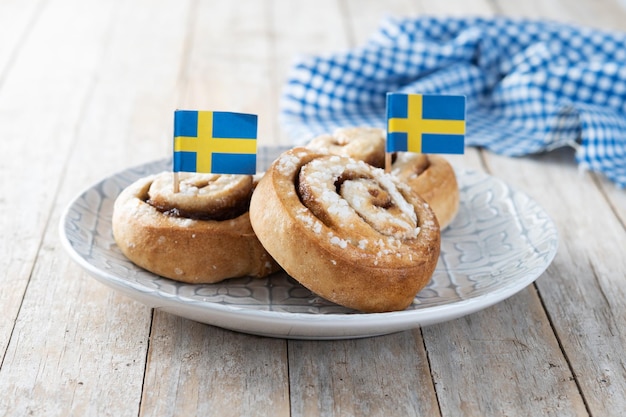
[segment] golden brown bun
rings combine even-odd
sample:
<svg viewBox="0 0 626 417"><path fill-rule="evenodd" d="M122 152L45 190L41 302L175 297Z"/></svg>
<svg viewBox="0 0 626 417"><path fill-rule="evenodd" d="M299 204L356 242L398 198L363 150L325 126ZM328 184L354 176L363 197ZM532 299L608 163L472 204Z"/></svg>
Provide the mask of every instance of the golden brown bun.
<svg viewBox="0 0 626 417"><path fill-rule="evenodd" d="M430 204L438 219L442 230L446 228L456 216L459 208L460 198L458 185L454 170L447 160L440 156L411 153L397 153L391 172L395 176L401 181L407 184Z"/></svg>
<svg viewBox="0 0 626 417"><path fill-rule="evenodd" d="M428 282L434 271L440 252L440 232L436 217L425 201L407 187L397 183L391 176L368 164L345 157L317 153L304 148L296 148L282 154L273 164L260 181L253 194L250 205L250 221L259 239L270 254L291 276L313 292L340 305L366 312L379 312L401 310L410 305L416 295Z"/></svg>
<svg viewBox="0 0 626 417"><path fill-rule="evenodd" d="M384 167L385 159L385 141L384 132L382 129L367 127L350 127L337 129L331 134L326 134L315 137L306 145L306 148L322 153L327 153L351 157L351 158L364 161L369 164L380 168Z"/></svg>
<svg viewBox="0 0 626 417"><path fill-rule="evenodd" d="M431 205L438 219L442 230L448 226L457 214L459 206L459 190L454 170L447 160L442 156L410 153L394 153L391 173L407 184ZM307 147L318 152L347 156L364 161L379 168L383 168L385 164L385 132L381 129L366 127L339 128L331 135L322 135L310 141Z"/></svg>
<svg viewBox="0 0 626 417"><path fill-rule="evenodd" d="M187 283L214 283L229 278L243 276L263 277L280 269L261 245L251 228L247 207L253 185L251 177L237 176L236 185L226 176L217 176L209 174L181 174L181 191L173 194L172 172L165 172L140 179L125 189L115 201L112 221L114 238L123 253L135 264L158 275ZM202 220L213 216L221 220Z"/></svg>

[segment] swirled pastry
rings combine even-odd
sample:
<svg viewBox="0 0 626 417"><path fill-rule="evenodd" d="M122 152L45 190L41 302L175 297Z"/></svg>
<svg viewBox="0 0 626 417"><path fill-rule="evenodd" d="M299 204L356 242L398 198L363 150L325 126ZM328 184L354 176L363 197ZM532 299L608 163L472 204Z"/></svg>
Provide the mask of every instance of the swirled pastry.
<svg viewBox="0 0 626 417"><path fill-rule="evenodd" d="M380 168L384 167L385 161L385 140L383 130L375 128L365 127L338 128L331 134L323 134L312 139L306 146L309 149L319 152L347 156L363 161L369 164Z"/></svg>
<svg viewBox="0 0 626 417"><path fill-rule="evenodd" d="M255 184L251 176L180 173L180 192L173 193L172 172L163 173L142 178L124 189L115 201L112 222L114 239L123 253L135 264L156 274L179 281L190 283L214 283L229 278L243 276L262 277L280 269L258 241L250 224L248 210L250 198Z"/></svg>
<svg viewBox="0 0 626 417"><path fill-rule="evenodd" d="M406 153L393 153L392 160L391 173L401 181L407 184L431 205L438 219L442 230L447 227L457 214L459 206L459 190L454 170L445 158L437 155ZM332 135L326 134L312 139L306 147L315 151L347 156L366 162L380 168L385 166L385 132L381 129L366 127L338 128Z"/></svg>
<svg viewBox="0 0 626 417"><path fill-rule="evenodd" d="M445 158L437 155L407 153L398 153L394 155L391 173L404 183L408 184L410 188L416 192L430 204L438 219L442 230L446 228L456 216L460 202L460 195L456 176L452 167Z"/></svg>
<svg viewBox="0 0 626 417"><path fill-rule="evenodd" d="M282 154L272 165L258 184L250 202L250 218L253 228L262 244L287 273L313 292L340 305L366 312L381 312L405 309L430 279L435 268L440 251L440 231L435 215L423 199L380 169L361 161L346 157L317 153L304 148L296 148Z"/></svg>

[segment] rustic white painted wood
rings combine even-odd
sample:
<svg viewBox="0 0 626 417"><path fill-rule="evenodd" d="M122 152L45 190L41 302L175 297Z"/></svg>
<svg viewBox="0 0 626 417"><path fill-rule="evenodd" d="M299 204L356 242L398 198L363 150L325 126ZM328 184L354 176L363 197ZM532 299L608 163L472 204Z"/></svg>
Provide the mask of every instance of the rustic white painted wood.
<svg viewBox="0 0 626 417"><path fill-rule="evenodd" d="M100 3L92 12L85 10L86 6L77 5L66 12L53 7L47 10L40 4L28 5L24 2L20 10L15 2L1 5L0 25L3 29L0 75L0 123L3 148L0 166L0 228L2 235L0 242L0 301L3 313L0 319L0 349L4 353L40 248L42 238L64 170L64 165L70 151L75 124L89 90L94 70L98 64L96 57L88 52L76 58L75 52L88 45L98 46L98 38L102 34L111 11L109 6ZM93 21L88 25L78 17L82 14ZM69 22L60 30L64 20ZM51 49L50 42L56 46Z"/></svg>
<svg viewBox="0 0 626 417"><path fill-rule="evenodd" d="M443 415L456 415L460 412L465 415L500 416L504 415L537 416L587 416L584 401L579 392L566 360L562 354L535 290L531 287L508 300L486 310L449 323L425 327L423 331L431 362L433 377L437 383L436 388Z"/></svg>
<svg viewBox="0 0 626 417"><path fill-rule="evenodd" d="M394 0L382 2L373 0L357 1L359 0L345 0L344 13L348 26L349 31L348 36L352 46L360 46L366 42L368 38L379 26L383 18L394 17L413 16L417 15L419 8L418 3L411 0Z"/></svg>
<svg viewBox="0 0 626 417"><path fill-rule="evenodd" d="M159 137L127 153L128 144L135 142L125 134L135 113L145 111L143 107L135 108L137 97L153 91L154 86L175 85L180 58L161 51L156 57L147 46L165 24L175 27L175 6L170 4L158 20L142 14L149 4L134 3L134 10L121 2L84 2L59 0L50 2L40 11L38 21L18 54L0 94L2 115L13 120L3 125L3 137L12 134L16 158L4 160L14 167L8 199L16 208L9 219L24 219L11 227L28 233L35 226L41 228L33 245L37 260L32 271L26 271L27 292L20 298L18 276L4 275L2 289L14 285L19 313L0 368L0 415L138 415L141 397L151 319L151 310L110 290L90 278L62 252L58 236L59 215L75 194L88 185L114 170L139 162L134 155L150 159L166 154L154 150L166 148L158 145ZM2 240L23 251L28 247L24 238ZM160 77L165 66L174 69L167 78ZM161 68L146 75L145 66L157 66ZM26 258L12 260L26 265ZM39 220L32 210L40 212ZM147 122L146 132L153 126Z"/></svg>
<svg viewBox="0 0 626 417"><path fill-rule="evenodd" d="M0 3L0 83L3 82L4 77L8 72L11 66L15 61L18 52L26 40L40 13L41 7L40 2L33 1L26 3L15 0L7 0Z"/></svg>
<svg viewBox="0 0 626 417"><path fill-rule="evenodd" d="M626 193L596 175L578 173L570 151L512 160L472 149L464 155L449 157L456 167L485 170L531 195L553 216L561 235L561 247L553 264L532 286L498 305L459 320L381 337L343 341L289 341L238 334L152 310L94 281L64 254L56 231L60 213L76 193L104 176L133 165L168 156L171 149L171 121L173 108L216 108L257 113L260 117L259 133L262 144L289 143L278 121L280 91L295 54L332 52L363 44L385 14L505 15L552 18L592 26L626 30L626 9L619 0L539 1L483 0L435 2L416 0L365 1L345 0L240 0L236 2L188 0L90 0L0 1L0 140L5 148L0 163L0 388L0 415L83 415L382 416L621 416L626 408L626 258Z"/></svg>
<svg viewBox="0 0 626 417"><path fill-rule="evenodd" d="M263 338L241 334L200 324L165 313L157 312L155 316L145 381L142 411L142 416L187 415L216 416L290 416L287 351L285 340Z"/></svg>
<svg viewBox="0 0 626 417"><path fill-rule="evenodd" d="M8 1L0 3L0 124L2 130L3 156L0 165L0 227L2 234L0 241L0 303L3 313L0 319L0 351L5 352L37 254L44 229L50 215L50 209L68 151L69 141L67 130L72 130L72 124L88 87L83 75L85 71L77 68L67 61L50 62L50 56L40 51L47 49L44 39L60 41L49 13L45 13L41 4ZM69 42L57 50L60 57L65 57L82 44ZM83 40L91 43L101 29L95 24ZM64 114L47 112L49 106L66 109ZM47 142L53 140L59 156L50 158L53 149ZM86 66L96 65L92 59L86 57L80 63ZM66 92L65 86L74 81L75 89ZM48 65L43 69L42 62Z"/></svg>
<svg viewBox="0 0 626 417"><path fill-rule="evenodd" d="M289 372L291 388L292 414L296 416L390 416L439 416L439 408L434 391L427 357L419 330L398 333L382 337L344 341L313 342L309 341L294 341L289 343Z"/></svg>

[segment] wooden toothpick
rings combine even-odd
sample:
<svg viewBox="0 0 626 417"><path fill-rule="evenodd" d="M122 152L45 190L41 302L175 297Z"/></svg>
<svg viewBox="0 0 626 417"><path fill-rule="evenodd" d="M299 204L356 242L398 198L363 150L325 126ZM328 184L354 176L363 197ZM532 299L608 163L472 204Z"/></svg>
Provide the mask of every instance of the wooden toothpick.
<svg viewBox="0 0 626 417"><path fill-rule="evenodd" d="M180 191L179 176L178 172L173 172L173 189L174 193L178 193Z"/></svg>

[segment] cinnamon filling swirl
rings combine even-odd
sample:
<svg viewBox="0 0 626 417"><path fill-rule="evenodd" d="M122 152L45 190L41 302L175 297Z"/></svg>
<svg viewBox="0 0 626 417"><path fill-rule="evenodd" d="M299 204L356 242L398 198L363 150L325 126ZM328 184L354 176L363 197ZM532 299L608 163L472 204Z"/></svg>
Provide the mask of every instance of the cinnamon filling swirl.
<svg viewBox="0 0 626 417"><path fill-rule="evenodd" d="M250 198L253 191L253 176L179 173L179 192L175 193L173 189L173 175L157 176L148 189L144 201L166 215L197 220L209 220L222 221L237 218L248 211Z"/></svg>
<svg viewBox="0 0 626 417"><path fill-rule="evenodd" d="M400 239L415 238L419 232L416 213L412 205L408 203L397 186L379 171L373 170L363 162L346 162L347 165L342 165L338 157L330 156L313 160L302 168L299 175L299 191L303 204L328 227L353 228L359 236L349 240L359 239L366 233L357 233L363 229L362 222L383 235Z"/></svg>

